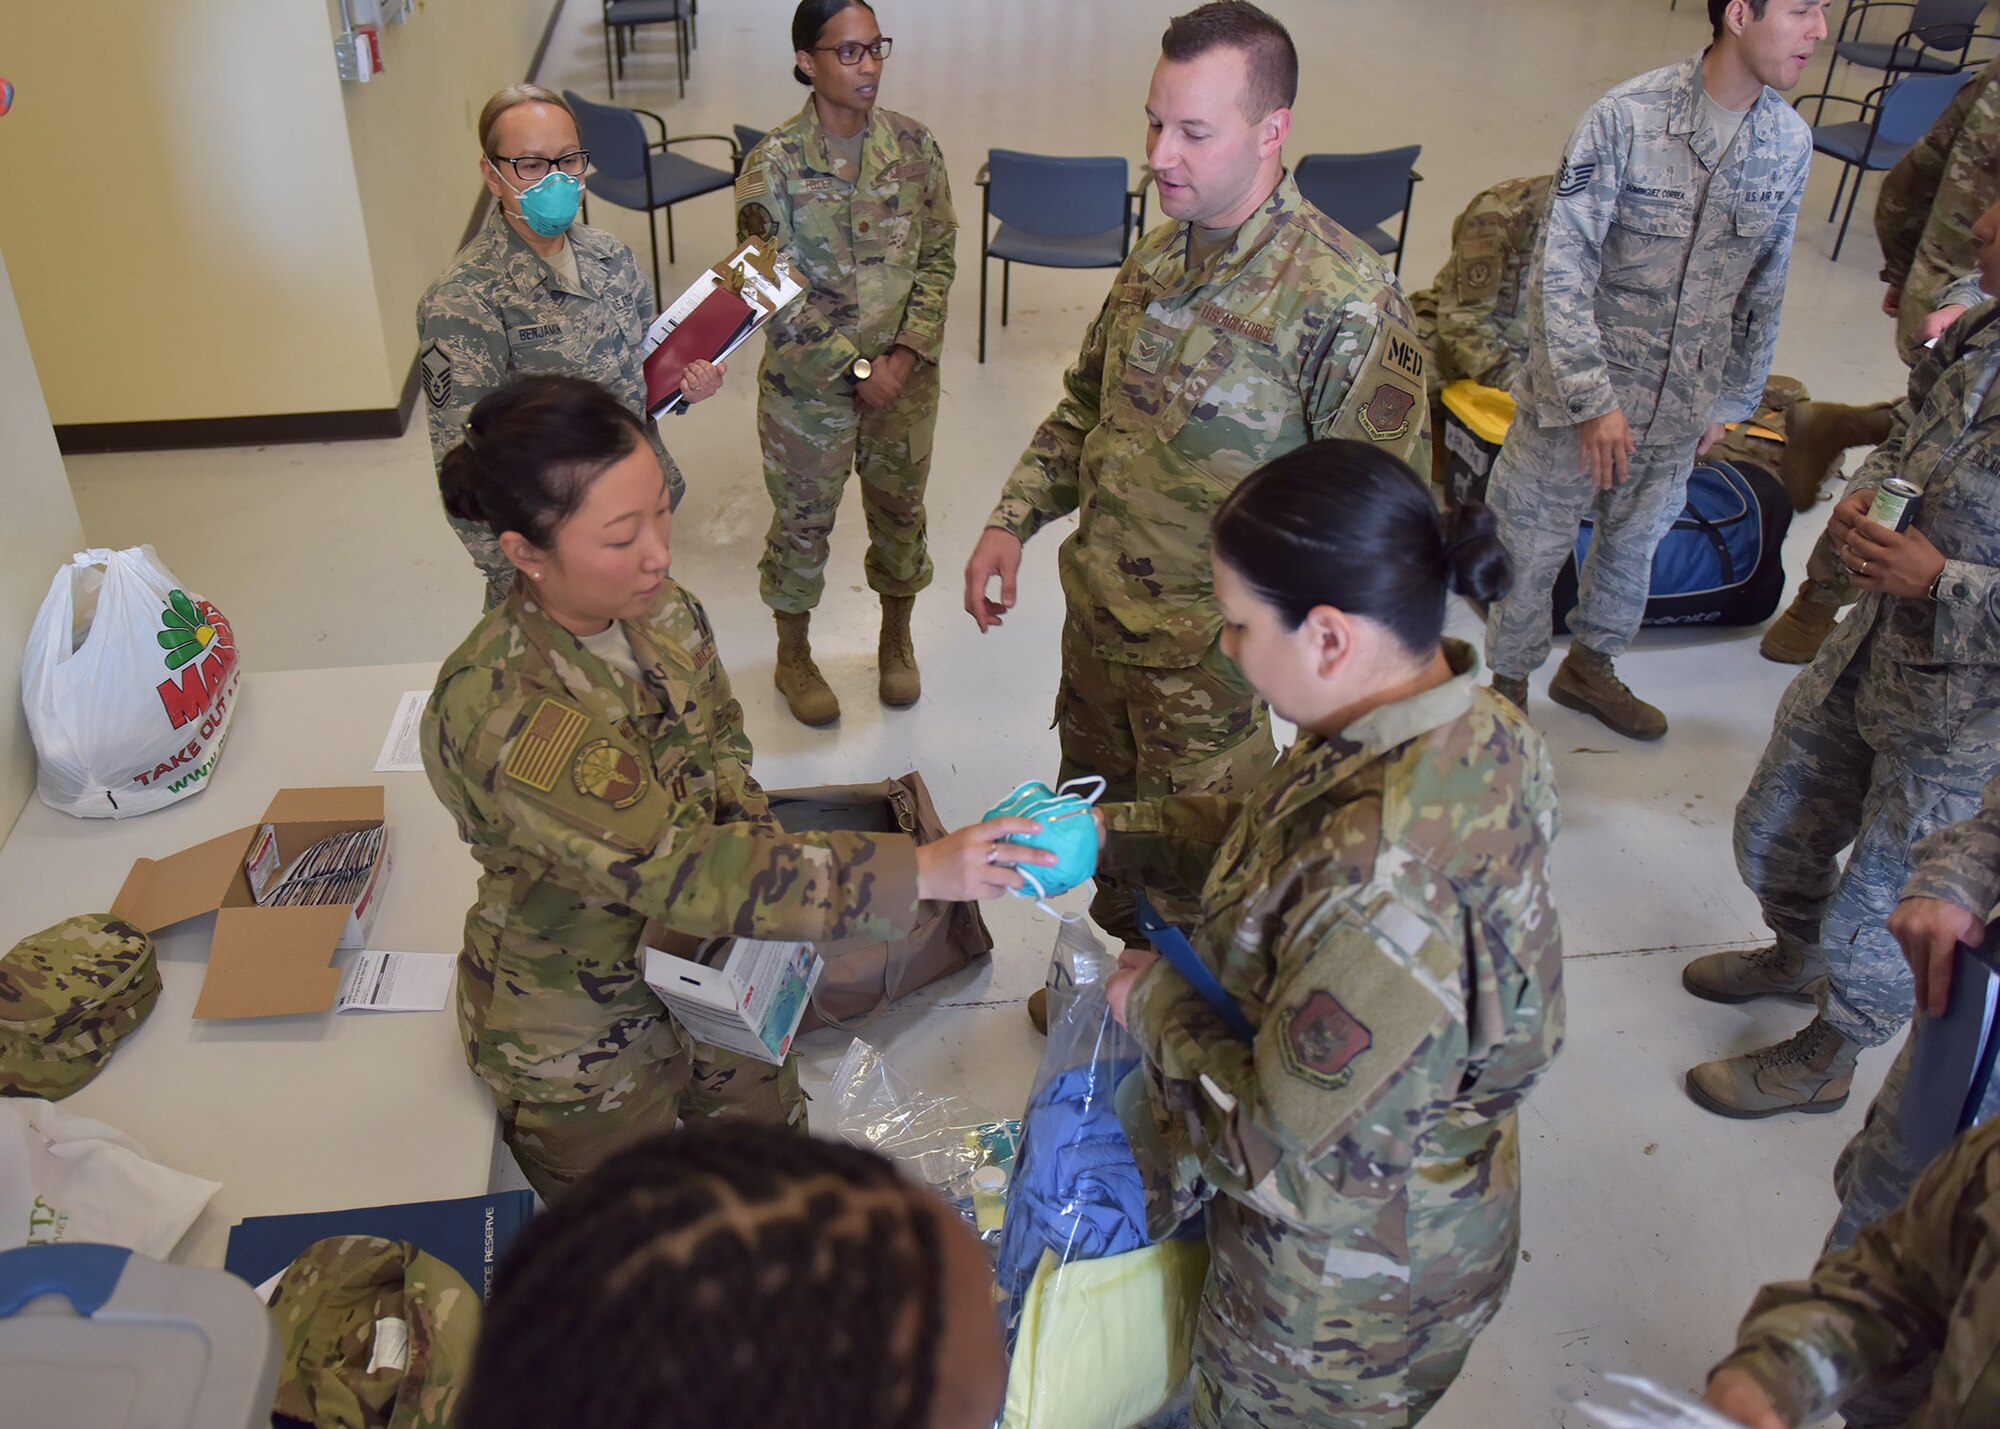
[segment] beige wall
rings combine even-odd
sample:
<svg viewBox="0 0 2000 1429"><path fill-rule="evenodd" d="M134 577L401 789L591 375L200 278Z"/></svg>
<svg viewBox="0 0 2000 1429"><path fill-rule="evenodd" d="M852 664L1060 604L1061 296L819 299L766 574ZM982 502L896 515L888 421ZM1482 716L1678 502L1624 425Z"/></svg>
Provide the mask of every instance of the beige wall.
<svg viewBox="0 0 2000 1429"><path fill-rule="evenodd" d="M337 6L249 0L94 0L90 5L26 4L8 7L6 67L19 95L1 136L11 173L32 154L35 205L0 204L0 236L53 422L60 424L218 418L392 407L414 356L414 301L450 259L478 194L471 123L490 90L523 77L555 0L426 0L408 25L384 30L385 73L366 86L340 84L332 60Z"/></svg>
<svg viewBox="0 0 2000 1429"><path fill-rule="evenodd" d="M4 261L0 259L0 471L6 474L5 560L0 560L0 752L0 834L11 828L34 786L34 758L19 698L19 668L28 630L59 564L84 545L81 526L57 449Z"/></svg>
<svg viewBox="0 0 2000 1429"><path fill-rule="evenodd" d="M400 386L416 353L415 304L455 253L482 187L477 170L476 120L492 92L524 78L556 0L423 0L423 7L407 24L382 31L385 71L367 84L341 86L376 296L392 380ZM330 16L338 17L338 3L326 0Z"/></svg>

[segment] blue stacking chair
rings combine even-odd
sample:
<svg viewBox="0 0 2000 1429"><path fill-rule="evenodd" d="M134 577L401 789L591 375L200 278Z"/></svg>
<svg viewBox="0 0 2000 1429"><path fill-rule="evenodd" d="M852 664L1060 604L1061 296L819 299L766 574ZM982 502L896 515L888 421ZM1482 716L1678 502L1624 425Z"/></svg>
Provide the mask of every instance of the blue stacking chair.
<svg viewBox="0 0 2000 1429"><path fill-rule="evenodd" d="M734 140L724 135L698 134L669 139L663 118L648 111L598 104L566 89L564 96L575 114L580 139L592 158L587 192L616 206L647 213L656 307L660 305L660 269L656 214L666 210L669 263L675 260L672 206L689 198L732 188L741 156ZM730 166L720 169L670 152L671 145L713 140L729 147ZM659 128L660 140L649 143L639 117L643 116Z"/></svg>
<svg viewBox="0 0 2000 1429"><path fill-rule="evenodd" d="M1299 160L1295 170L1297 184L1306 199L1385 258L1392 258L1392 269L1399 274L1415 187L1422 177L1414 168L1422 146L1413 145L1372 153L1307 155ZM1383 225L1400 213L1398 231L1392 236Z"/></svg>
<svg viewBox="0 0 2000 1429"><path fill-rule="evenodd" d="M1865 174L1890 169L1929 131L1973 73L1966 71L1950 74L1914 74L1880 87L1861 100L1823 95L1824 101L1854 105L1860 111L1854 120L1814 125L1813 148L1844 165L1828 222L1840 213L1843 195L1846 201L1832 255L1837 262Z"/></svg>
<svg viewBox="0 0 2000 1429"><path fill-rule="evenodd" d="M1012 264L1082 269L1120 266L1129 253L1133 235L1144 228L1146 206L1143 185L1136 192L1128 187L1129 165L1123 157L1053 157L994 148L977 178L982 190L982 206L979 362L985 361L989 259L1000 259L1003 269L1001 326L1007 326Z"/></svg>

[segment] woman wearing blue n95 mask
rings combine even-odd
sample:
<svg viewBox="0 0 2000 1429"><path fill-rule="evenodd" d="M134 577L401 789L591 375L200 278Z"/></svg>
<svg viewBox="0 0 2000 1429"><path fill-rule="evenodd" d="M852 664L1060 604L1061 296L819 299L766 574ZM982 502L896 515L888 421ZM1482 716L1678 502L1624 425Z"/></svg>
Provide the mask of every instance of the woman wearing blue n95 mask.
<svg viewBox="0 0 2000 1429"><path fill-rule="evenodd" d="M1194 1425L1408 1428L1442 1396L1506 1291L1520 1242L1517 1107L1557 1051L1563 1023L1560 943L1546 870L1557 815L1548 752L1517 709L1481 686L1474 648L1442 636L1449 594L1496 600L1512 578L1490 511L1469 503L1441 522L1426 483L1373 443L1325 440L1296 449L1250 474L1220 507L1209 531L1223 652L1299 736L1249 793L1098 805L1106 837L1098 865L1152 889L1201 895L1190 974L1131 949L1107 989L1113 1010L1144 1049L1152 1113L1179 1204L1204 1197L1211 1262L1194 1343ZM1194 989L1212 978L1227 996L1211 1003Z"/></svg>
<svg viewBox="0 0 2000 1429"><path fill-rule="evenodd" d="M480 173L494 204L484 225L419 303L420 370L435 464L463 439L465 422L477 400L525 373L556 373L598 381L643 418L646 393L640 347L656 307L628 245L611 234L576 222L590 160L563 97L538 85L522 84L503 89L488 102L479 119ZM453 526L487 579L487 608L503 600L515 575L485 529L455 520ZM723 379L721 364L690 363L681 381L690 403L715 394ZM650 421L645 426L677 504L685 482Z"/></svg>

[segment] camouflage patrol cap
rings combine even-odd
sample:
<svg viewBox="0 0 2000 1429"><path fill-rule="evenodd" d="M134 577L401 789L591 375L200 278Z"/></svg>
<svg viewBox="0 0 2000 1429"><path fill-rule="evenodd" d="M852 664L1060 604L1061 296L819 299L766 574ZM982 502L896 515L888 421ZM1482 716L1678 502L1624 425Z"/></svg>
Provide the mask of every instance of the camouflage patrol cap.
<svg viewBox="0 0 2000 1429"><path fill-rule="evenodd" d="M281 1344L280 1371L273 1413L325 1429L442 1429L450 1423L477 1336L481 1301L455 1269L408 1243L361 1235L324 1239L308 1247L282 1274L270 1305Z"/></svg>
<svg viewBox="0 0 2000 1429"><path fill-rule="evenodd" d="M89 1082L107 1062L117 1042L144 1021L158 997L160 982L153 943L141 929L107 914L71 918L18 942L0 961L0 1093L60 1100Z"/></svg>

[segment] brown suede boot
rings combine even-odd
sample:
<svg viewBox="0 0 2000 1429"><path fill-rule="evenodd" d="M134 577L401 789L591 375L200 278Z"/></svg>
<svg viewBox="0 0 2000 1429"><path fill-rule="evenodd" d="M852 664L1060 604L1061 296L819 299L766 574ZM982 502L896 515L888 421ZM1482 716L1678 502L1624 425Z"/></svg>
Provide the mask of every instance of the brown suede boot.
<svg viewBox="0 0 2000 1429"><path fill-rule="evenodd" d="M1759 1119L1790 1111L1825 1113L1839 1110L1846 1102L1861 1045L1847 1039L1817 1016L1800 1032L1778 1044L1736 1056L1699 1064L1686 1074L1686 1090L1693 1101L1716 1114L1737 1119Z"/></svg>
<svg viewBox="0 0 2000 1429"><path fill-rule="evenodd" d="M828 724L840 718L840 708L837 698L818 669L811 653L808 635L810 613L774 612L779 640L773 681L786 700L792 714L803 724L816 727Z"/></svg>
<svg viewBox="0 0 2000 1429"><path fill-rule="evenodd" d="M1826 979L1823 972L1808 972L1800 953L1786 953L1774 944L1755 949L1710 954L1694 959L1683 968L1683 987L1695 996L1718 1003L1737 1004L1767 997L1813 1002Z"/></svg>
<svg viewBox="0 0 2000 1429"><path fill-rule="evenodd" d="M894 707L904 707L915 703L921 696L920 673L915 659L911 634L911 619L914 597L886 597L882 598L882 624L878 646L878 688L881 702Z"/></svg>
<svg viewBox="0 0 2000 1429"><path fill-rule="evenodd" d="M1030 1022L1036 1032L1046 1036L1048 1031L1048 993L1046 987L1034 991L1028 1000L1027 1009Z"/></svg>
<svg viewBox="0 0 2000 1429"><path fill-rule="evenodd" d="M1550 684L1549 697L1558 704L1594 716L1613 731L1637 740L1657 740L1667 732L1667 721L1662 711L1639 699L1615 673L1611 659L1573 639L1570 649Z"/></svg>
<svg viewBox="0 0 2000 1429"><path fill-rule="evenodd" d="M1526 677L1508 677L1495 674L1492 681L1492 688L1525 714L1528 706L1528 689Z"/></svg>
<svg viewBox="0 0 2000 1429"><path fill-rule="evenodd" d="M1821 486L1850 447L1877 445L1890 434L1892 403L1860 407L1801 400L1785 413L1786 443L1778 475L1797 511L1811 510Z"/></svg>
<svg viewBox="0 0 2000 1429"><path fill-rule="evenodd" d="M1819 592L1809 579L1787 607L1766 630L1760 641L1759 650L1763 657L1776 663L1807 664L1814 658L1837 621L1840 606L1813 597Z"/></svg>

